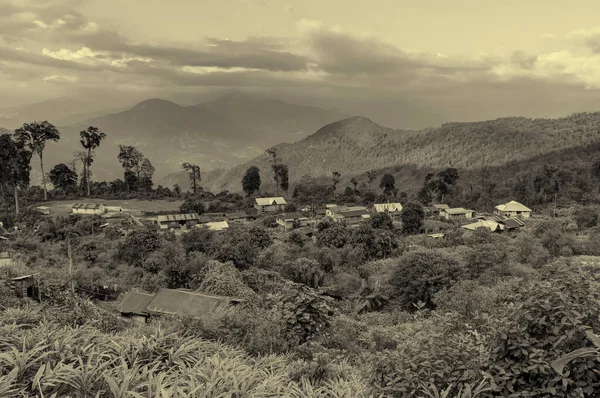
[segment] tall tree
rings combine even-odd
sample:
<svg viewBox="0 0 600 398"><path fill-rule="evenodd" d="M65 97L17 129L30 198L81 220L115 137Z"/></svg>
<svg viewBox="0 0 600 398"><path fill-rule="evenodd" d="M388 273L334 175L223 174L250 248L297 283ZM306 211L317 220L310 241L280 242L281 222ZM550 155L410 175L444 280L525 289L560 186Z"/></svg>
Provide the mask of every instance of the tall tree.
<svg viewBox="0 0 600 398"><path fill-rule="evenodd" d="M287 193L287 192L289 188L289 173L287 165L281 164L279 164L278 167L277 173L279 176L279 180L280 188Z"/></svg>
<svg viewBox="0 0 600 398"><path fill-rule="evenodd" d="M142 187L146 190L152 189L153 184L153 180L152 180L155 169L148 158L144 158L141 163L140 170L140 176L139 181Z"/></svg>
<svg viewBox="0 0 600 398"><path fill-rule="evenodd" d="M52 183L55 187L63 189L67 189L71 187L75 187L77 184L77 174L65 164L61 163L54 166L49 173L49 177Z"/></svg>
<svg viewBox="0 0 600 398"><path fill-rule="evenodd" d="M274 175L274 179L276 183L276 186L277 196L279 196L279 182L280 174L278 164L279 159L275 148L273 147L268 149L267 148L266 153L269 154L272 158L272 168Z"/></svg>
<svg viewBox="0 0 600 398"><path fill-rule="evenodd" d="M389 195L394 191L395 187L395 178L390 174L384 174L381 179L379 187L383 190L384 195Z"/></svg>
<svg viewBox="0 0 600 398"><path fill-rule="evenodd" d="M90 185L91 173L90 168L93 161L94 150L100 146L101 141L105 139L106 135L104 132L100 131L97 127L89 126L87 129L80 132L80 142L85 150L85 157L83 162L84 166L84 173L87 192L87 195L90 196Z"/></svg>
<svg viewBox="0 0 600 398"><path fill-rule="evenodd" d="M368 171L367 174L368 183L371 184L375 179L376 175L376 171Z"/></svg>
<svg viewBox="0 0 600 398"><path fill-rule="evenodd" d="M337 185L340 181L341 174L339 172L335 171L332 173L333 191L335 191L337 187Z"/></svg>
<svg viewBox="0 0 600 398"><path fill-rule="evenodd" d="M260 171L258 167L254 166L250 166L246 171L243 177L242 182L242 187L247 196L250 196L259 191L261 183L260 175Z"/></svg>
<svg viewBox="0 0 600 398"><path fill-rule="evenodd" d="M200 166L192 164L188 162L184 162L182 165L183 169L188 172L189 177L192 184L192 188L194 193L196 193L198 189L198 184L201 180L201 171Z"/></svg>
<svg viewBox="0 0 600 398"><path fill-rule="evenodd" d="M15 213L19 215L19 189L29 186L31 168L30 163L32 154L22 141L16 141L12 135L8 134L4 134L0 136L0 184L3 194L8 194L11 190L14 197Z"/></svg>
<svg viewBox="0 0 600 398"><path fill-rule="evenodd" d="M39 122L35 121L31 123L24 123L22 127L21 127L14 131L18 141L28 148L28 150L33 156L33 153L37 153L40 159L40 164L42 176L42 181L44 193L44 200L47 200L47 194L46 177L43 164L43 153L47 141L58 141L60 138L60 133L56 128L56 127L47 121Z"/></svg>
<svg viewBox="0 0 600 398"><path fill-rule="evenodd" d="M407 203L404 207L401 215L403 231L407 234L414 234L419 233L424 224L425 213L423 207L418 203L410 202L412 203Z"/></svg>
<svg viewBox="0 0 600 398"><path fill-rule="evenodd" d="M132 181L135 179L131 177L137 177L137 170L138 166L143 159L143 155L137 148L133 146L123 145L119 145L119 153L117 157L122 166L125 170L124 174L124 178L127 184L127 190L129 191L131 187ZM136 168L135 174L132 169Z"/></svg>

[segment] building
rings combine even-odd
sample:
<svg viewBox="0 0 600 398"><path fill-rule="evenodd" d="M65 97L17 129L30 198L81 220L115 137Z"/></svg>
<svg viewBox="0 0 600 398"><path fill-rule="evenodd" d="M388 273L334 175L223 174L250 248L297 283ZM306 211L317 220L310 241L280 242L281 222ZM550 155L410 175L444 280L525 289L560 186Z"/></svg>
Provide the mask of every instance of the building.
<svg viewBox="0 0 600 398"><path fill-rule="evenodd" d="M510 202L496 206L493 213L500 215L508 217L516 217L527 218L531 217L532 210L518 202L514 201L510 201Z"/></svg>
<svg viewBox="0 0 600 398"><path fill-rule="evenodd" d="M242 300L235 299L226 297L214 296L192 291L184 290L164 289L160 289L153 297L149 304L146 306L145 310L150 316L155 315L175 315L189 317L199 319L205 315L215 311L221 308L240 303Z"/></svg>
<svg viewBox="0 0 600 398"><path fill-rule="evenodd" d="M284 231L288 231L294 229L307 226L309 221L308 217L307 217L300 213L295 212L293 213L286 213L280 214L276 216L276 222L279 226L283 227Z"/></svg>
<svg viewBox="0 0 600 398"><path fill-rule="evenodd" d="M373 210L375 214L380 213L385 213L389 215L393 219L399 217L401 214L403 207L401 203L385 203L381 204L373 204Z"/></svg>
<svg viewBox="0 0 600 398"><path fill-rule="evenodd" d="M227 221L217 221L213 222L209 222L201 225L197 225L200 227L207 227L210 231L217 232L221 232L229 228L229 225Z"/></svg>
<svg viewBox="0 0 600 398"><path fill-rule="evenodd" d="M225 214L225 217L229 222L234 223L244 223L248 222L251 217L245 212L231 212L233 213L229 213Z"/></svg>
<svg viewBox="0 0 600 398"><path fill-rule="evenodd" d="M0 267L10 266L14 264L9 253L5 251L1 251L0 252ZM1 246L0 249L1 250Z"/></svg>
<svg viewBox="0 0 600 398"><path fill-rule="evenodd" d="M159 226L160 229L187 228L192 227L201 223L199 214L192 213L190 214L185 214L163 215L158 216L156 222Z"/></svg>
<svg viewBox="0 0 600 398"><path fill-rule="evenodd" d="M477 215L477 218L483 220L494 221L502 225L504 231L511 231L516 230L526 225L521 219L517 218L509 217L501 215L496 215L483 213Z"/></svg>
<svg viewBox="0 0 600 398"><path fill-rule="evenodd" d="M31 298L39 298L38 279L39 273L35 273L10 279L7 283L7 285L10 289L14 291L17 297L22 298L28 297Z"/></svg>
<svg viewBox="0 0 600 398"><path fill-rule="evenodd" d="M477 230L479 228L484 228L488 229L492 232L499 232L503 231L504 227L503 225L495 221L487 220L479 220L479 221L469 224L461 226L461 228L473 231Z"/></svg>
<svg viewBox="0 0 600 398"><path fill-rule="evenodd" d="M270 197L268 198L255 198L255 205L254 207L258 210L258 214L271 213L283 212L287 203L283 197Z"/></svg>
<svg viewBox="0 0 600 398"><path fill-rule="evenodd" d="M426 208L426 209L429 214L429 215L434 216L436 217L441 215L441 211L442 212L450 208L447 204L433 204L433 205Z"/></svg>
<svg viewBox="0 0 600 398"><path fill-rule="evenodd" d="M100 215L106 213L106 206L103 204L83 204L79 203L72 206L72 214L95 215Z"/></svg>
<svg viewBox="0 0 600 398"><path fill-rule="evenodd" d="M150 314L146 311L146 307L150 304L154 296L150 294L138 292L129 292L118 305L117 308L121 315L121 316L131 318L139 322L146 322Z"/></svg>
<svg viewBox="0 0 600 398"><path fill-rule="evenodd" d="M362 206L335 206L327 209L327 215L332 218L334 222L339 222L343 223L347 225L355 225L360 223L366 220L371 218L371 214L366 207Z"/></svg>
<svg viewBox="0 0 600 398"><path fill-rule="evenodd" d="M449 208L441 210L440 215L447 220L466 219L473 218L475 211L462 208Z"/></svg>
<svg viewBox="0 0 600 398"><path fill-rule="evenodd" d="M119 213L123 212L123 208L119 206L105 206L106 210L106 212L115 213Z"/></svg>
<svg viewBox="0 0 600 398"><path fill-rule="evenodd" d="M45 206L40 206L36 208L37 212L44 215L49 215L50 213L50 208Z"/></svg>

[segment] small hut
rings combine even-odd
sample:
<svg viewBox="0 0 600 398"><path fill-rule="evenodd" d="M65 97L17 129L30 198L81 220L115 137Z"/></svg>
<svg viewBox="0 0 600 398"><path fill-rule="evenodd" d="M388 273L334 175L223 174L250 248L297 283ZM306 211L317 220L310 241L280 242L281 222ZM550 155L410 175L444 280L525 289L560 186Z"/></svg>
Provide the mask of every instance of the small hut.
<svg viewBox="0 0 600 398"><path fill-rule="evenodd" d="M28 297L31 298L39 298L38 277L39 273L35 273L10 279L9 286L14 290L17 297L22 298Z"/></svg>

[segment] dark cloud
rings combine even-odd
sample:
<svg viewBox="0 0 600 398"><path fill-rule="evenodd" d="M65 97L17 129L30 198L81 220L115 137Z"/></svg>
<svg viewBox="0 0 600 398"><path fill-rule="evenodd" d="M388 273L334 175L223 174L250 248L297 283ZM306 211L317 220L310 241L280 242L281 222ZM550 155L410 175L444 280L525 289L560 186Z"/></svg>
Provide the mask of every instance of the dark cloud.
<svg viewBox="0 0 600 398"><path fill-rule="evenodd" d="M515 51L511 57L511 62L519 66L524 69L532 69L535 64L537 60L537 55L531 55L526 53L522 51Z"/></svg>

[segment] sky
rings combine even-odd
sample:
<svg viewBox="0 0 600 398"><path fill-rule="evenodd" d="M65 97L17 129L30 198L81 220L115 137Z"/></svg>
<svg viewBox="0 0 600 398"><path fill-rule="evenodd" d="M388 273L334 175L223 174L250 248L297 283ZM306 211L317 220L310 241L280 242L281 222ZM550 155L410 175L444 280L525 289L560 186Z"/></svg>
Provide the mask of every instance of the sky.
<svg viewBox="0 0 600 398"><path fill-rule="evenodd" d="M418 104L454 119L474 120L505 115L542 116L579 109L600 107L600 23L597 18L600 4L593 0L560 1L466 0L455 2L444 0L201 0L0 0L0 107L35 102L59 96L85 96L109 104L151 97L191 98L225 90L266 92L284 99L360 110L361 106L389 108L407 103ZM393 108L381 115L393 124Z"/></svg>

